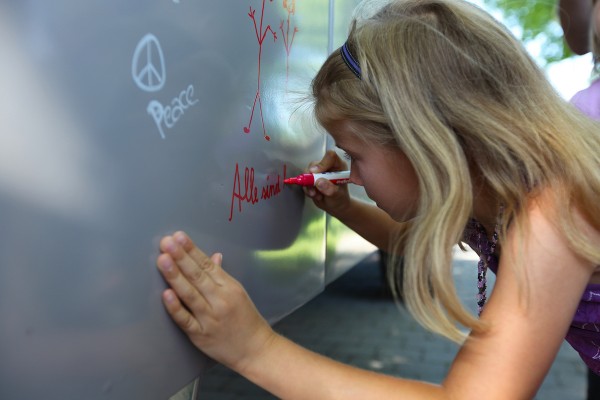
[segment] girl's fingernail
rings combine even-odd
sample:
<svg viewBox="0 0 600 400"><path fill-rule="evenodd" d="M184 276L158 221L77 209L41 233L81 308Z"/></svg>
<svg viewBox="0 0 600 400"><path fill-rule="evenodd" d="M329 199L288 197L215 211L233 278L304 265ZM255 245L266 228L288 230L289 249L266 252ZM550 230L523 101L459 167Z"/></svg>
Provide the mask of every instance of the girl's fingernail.
<svg viewBox="0 0 600 400"><path fill-rule="evenodd" d="M164 247L167 252L171 252L175 251L176 247L176 243L174 241L172 237L171 238L167 238L169 239L165 241Z"/></svg>
<svg viewBox="0 0 600 400"><path fill-rule="evenodd" d="M313 166L309 168L309 171L314 173L319 171L319 170L318 166Z"/></svg>
<svg viewBox="0 0 600 400"><path fill-rule="evenodd" d="M174 294L170 291L166 291L164 294L164 299L169 303L173 303L175 299L175 298Z"/></svg>
<svg viewBox="0 0 600 400"><path fill-rule="evenodd" d="M186 243L186 236L182 232L178 232L174 237L177 242L181 245L185 245Z"/></svg>
<svg viewBox="0 0 600 400"><path fill-rule="evenodd" d="M173 270L173 264L171 260L167 258L165 258L161 260L161 264L160 265L164 272L169 272Z"/></svg>

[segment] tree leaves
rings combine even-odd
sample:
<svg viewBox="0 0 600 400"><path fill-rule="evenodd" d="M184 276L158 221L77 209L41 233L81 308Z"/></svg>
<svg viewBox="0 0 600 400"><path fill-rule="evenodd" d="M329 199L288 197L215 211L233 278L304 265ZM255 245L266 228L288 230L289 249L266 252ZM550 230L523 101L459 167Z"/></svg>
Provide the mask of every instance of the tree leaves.
<svg viewBox="0 0 600 400"><path fill-rule="evenodd" d="M483 0L487 10L497 10L502 12L505 23L513 32L528 48L537 50L534 55L543 66L569 57L573 54L564 41L563 34L558 18L556 2L547 0L543 1L489 0Z"/></svg>

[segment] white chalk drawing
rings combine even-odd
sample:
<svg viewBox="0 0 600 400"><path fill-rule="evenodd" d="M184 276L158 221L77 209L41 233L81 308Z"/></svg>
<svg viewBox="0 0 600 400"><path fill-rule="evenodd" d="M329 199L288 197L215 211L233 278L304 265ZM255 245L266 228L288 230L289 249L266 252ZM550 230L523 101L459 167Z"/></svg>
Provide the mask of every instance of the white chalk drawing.
<svg viewBox="0 0 600 400"><path fill-rule="evenodd" d="M157 38L153 34L148 33L139 41L134 52L132 64L132 76L134 81L139 88L147 92L156 92L162 89L166 81L166 75L165 60L161 46ZM195 87L191 84L184 89L167 104L163 105L161 101L154 99L149 102L146 109L147 113L153 120L162 139L166 139L165 130L174 128L177 123L189 108L197 104L199 101L194 95Z"/></svg>
<svg viewBox="0 0 600 400"><path fill-rule="evenodd" d="M159 131L159 133L162 139L167 139L163 128L172 129L188 108L198 103L198 99L194 99L194 87L190 84L186 89L182 90L178 96L172 99L171 103L165 106L157 100L153 100L148 104L147 109L148 114L151 115Z"/></svg>
<svg viewBox="0 0 600 400"><path fill-rule="evenodd" d="M139 42L134 53L132 63L132 76L134 81L139 88L148 92L156 92L163 88L166 80L166 72L164 56L158 39L152 34L148 32Z"/></svg>

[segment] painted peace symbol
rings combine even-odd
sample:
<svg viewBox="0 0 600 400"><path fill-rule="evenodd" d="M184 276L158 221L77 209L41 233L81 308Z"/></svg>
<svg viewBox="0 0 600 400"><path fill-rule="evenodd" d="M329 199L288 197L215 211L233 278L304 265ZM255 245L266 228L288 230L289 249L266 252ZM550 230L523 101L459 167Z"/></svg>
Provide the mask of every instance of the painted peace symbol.
<svg viewBox="0 0 600 400"><path fill-rule="evenodd" d="M132 76L134 81L140 89L150 92L154 92L159 90L164 86L166 79L166 72L164 56L158 39L153 34L148 33L141 39L136 48L133 56L132 67Z"/></svg>

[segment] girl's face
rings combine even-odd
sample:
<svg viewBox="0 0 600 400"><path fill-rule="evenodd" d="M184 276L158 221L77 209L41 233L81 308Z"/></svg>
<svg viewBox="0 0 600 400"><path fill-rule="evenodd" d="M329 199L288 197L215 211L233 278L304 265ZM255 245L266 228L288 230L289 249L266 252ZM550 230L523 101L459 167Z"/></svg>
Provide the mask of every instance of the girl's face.
<svg viewBox="0 0 600 400"><path fill-rule="evenodd" d="M385 211L393 218L398 221L405 221L414 217L416 213L418 196L418 180L413 167L404 153L396 147L369 143L358 137L352 129L353 125L349 122L345 121L335 123L328 127L328 131L336 142L336 146L346 152L351 161L351 173L350 178L351 182L364 187L369 198L376 202L377 206Z"/></svg>

